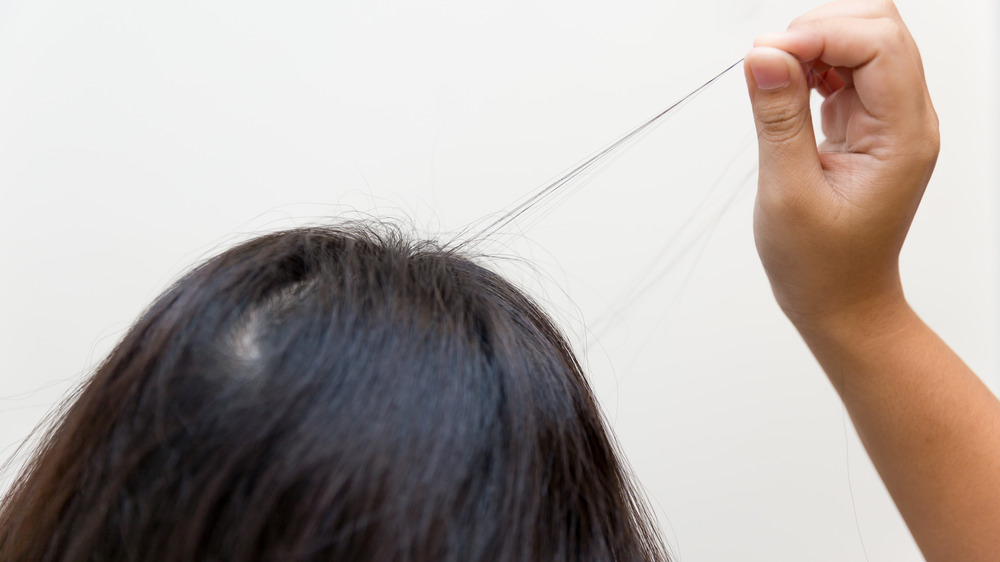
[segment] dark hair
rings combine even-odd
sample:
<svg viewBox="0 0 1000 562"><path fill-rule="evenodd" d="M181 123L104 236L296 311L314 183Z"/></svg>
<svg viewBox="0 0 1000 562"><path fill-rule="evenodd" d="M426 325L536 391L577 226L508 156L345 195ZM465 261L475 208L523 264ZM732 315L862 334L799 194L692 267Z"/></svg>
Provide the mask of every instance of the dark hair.
<svg viewBox="0 0 1000 562"><path fill-rule="evenodd" d="M7 561L241 561L245 560L458 561L668 560L651 517L623 467L581 368L563 337L537 305L495 273L430 242L411 243L395 228L353 225L339 228L306 228L262 236L227 251L193 270L162 295L133 327L72 402L0 505L0 559Z"/></svg>

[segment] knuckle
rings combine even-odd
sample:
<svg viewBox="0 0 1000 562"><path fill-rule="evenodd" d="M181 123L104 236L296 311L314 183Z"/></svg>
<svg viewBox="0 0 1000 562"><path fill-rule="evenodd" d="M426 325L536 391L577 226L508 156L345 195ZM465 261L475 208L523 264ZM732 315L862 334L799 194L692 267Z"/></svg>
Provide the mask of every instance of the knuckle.
<svg viewBox="0 0 1000 562"><path fill-rule="evenodd" d="M801 27L815 18L809 14L805 14L797 17L791 21L787 27L787 29L791 30L796 28Z"/></svg>
<svg viewBox="0 0 1000 562"><path fill-rule="evenodd" d="M881 13L895 19L899 19L899 13L897 8L892 0L877 0L878 13Z"/></svg>
<svg viewBox="0 0 1000 562"><path fill-rule="evenodd" d="M929 108L926 115L914 121L914 125L905 135L906 141L901 142L901 148L904 148L907 159L917 164L935 162L940 150L940 130L937 116L933 108Z"/></svg>
<svg viewBox="0 0 1000 562"><path fill-rule="evenodd" d="M878 30L878 35L891 45L899 45L906 44L908 39L908 33L903 25L901 21L887 16L875 20Z"/></svg>
<svg viewBox="0 0 1000 562"><path fill-rule="evenodd" d="M782 143L797 137L809 121L809 117L806 111L782 105L776 105L771 107L759 108L757 114L759 124L758 128L761 138L773 143Z"/></svg>
<svg viewBox="0 0 1000 562"><path fill-rule="evenodd" d="M940 151L940 132L936 115L932 115L925 125L925 129L922 135L923 142L921 144L921 149L920 153L923 158L928 161L935 161Z"/></svg>

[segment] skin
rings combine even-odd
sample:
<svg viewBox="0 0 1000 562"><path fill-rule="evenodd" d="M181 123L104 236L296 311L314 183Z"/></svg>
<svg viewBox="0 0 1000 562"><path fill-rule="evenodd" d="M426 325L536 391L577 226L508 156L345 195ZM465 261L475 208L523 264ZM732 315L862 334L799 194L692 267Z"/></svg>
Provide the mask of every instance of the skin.
<svg viewBox="0 0 1000 562"><path fill-rule="evenodd" d="M904 298L898 268L898 254L934 167L939 147L938 121L929 96L917 47L891 1L844 0L820 7L793 21L786 32L760 36L744 62L759 140L760 171L754 221L757 248L779 305L801 334L842 399L873 462L927 561L995 561L1000 554L1000 402L962 361L917 315ZM809 112L810 89L817 89L825 98L822 111L823 141L817 145Z"/></svg>

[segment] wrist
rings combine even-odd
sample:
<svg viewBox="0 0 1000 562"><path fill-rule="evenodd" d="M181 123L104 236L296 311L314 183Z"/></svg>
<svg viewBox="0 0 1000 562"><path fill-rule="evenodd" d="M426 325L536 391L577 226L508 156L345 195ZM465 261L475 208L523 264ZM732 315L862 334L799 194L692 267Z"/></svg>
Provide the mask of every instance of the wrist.
<svg viewBox="0 0 1000 562"><path fill-rule="evenodd" d="M818 344L825 346L844 347L859 351L877 348L886 342L897 338L919 319L907 301L899 288L846 304L810 314L803 314L787 309L783 310L801 335L812 348Z"/></svg>

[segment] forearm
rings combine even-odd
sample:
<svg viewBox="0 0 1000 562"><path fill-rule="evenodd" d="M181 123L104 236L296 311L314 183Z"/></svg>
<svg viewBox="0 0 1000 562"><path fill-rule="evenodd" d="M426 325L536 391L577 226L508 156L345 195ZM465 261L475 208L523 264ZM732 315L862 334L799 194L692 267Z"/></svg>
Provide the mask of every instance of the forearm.
<svg viewBox="0 0 1000 562"><path fill-rule="evenodd" d="M824 322L797 322L797 327L840 395L873 462L928 561L995 561L1000 554L1000 402L962 361L899 297L890 302Z"/></svg>

